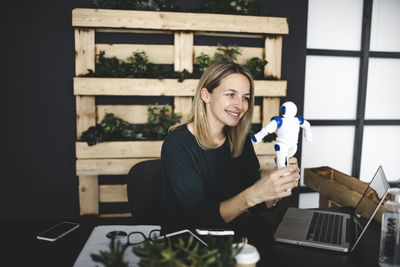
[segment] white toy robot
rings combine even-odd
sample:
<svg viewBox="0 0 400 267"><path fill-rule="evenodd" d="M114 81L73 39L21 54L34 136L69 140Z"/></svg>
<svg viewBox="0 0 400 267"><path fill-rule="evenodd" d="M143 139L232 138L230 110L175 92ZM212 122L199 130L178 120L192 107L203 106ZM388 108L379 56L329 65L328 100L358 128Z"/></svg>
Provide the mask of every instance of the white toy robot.
<svg viewBox="0 0 400 267"><path fill-rule="evenodd" d="M270 122L260 131L252 137L253 143L257 143L261 141L267 135L277 131L277 135L275 147L276 154L277 160L277 167L280 168L286 166L288 158L292 157L296 153L297 149L298 138L300 127L304 129L304 136L306 141L310 143L312 142L312 134L311 130L310 123L301 116L296 116L297 110L297 106L293 102L289 101L282 104L281 109L282 118L278 116L273 117Z"/></svg>

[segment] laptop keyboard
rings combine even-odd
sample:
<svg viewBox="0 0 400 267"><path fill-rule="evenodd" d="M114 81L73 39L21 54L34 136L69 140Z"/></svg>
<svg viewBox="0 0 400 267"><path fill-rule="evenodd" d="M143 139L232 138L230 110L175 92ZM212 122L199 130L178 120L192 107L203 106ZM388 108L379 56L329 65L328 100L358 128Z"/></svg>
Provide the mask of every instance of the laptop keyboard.
<svg viewBox="0 0 400 267"><path fill-rule="evenodd" d="M334 244L341 244L342 240L342 234L341 236L343 225L343 221L344 217L340 215L323 213L315 212L313 215L312 219L307 235L307 240L311 240L319 242Z"/></svg>

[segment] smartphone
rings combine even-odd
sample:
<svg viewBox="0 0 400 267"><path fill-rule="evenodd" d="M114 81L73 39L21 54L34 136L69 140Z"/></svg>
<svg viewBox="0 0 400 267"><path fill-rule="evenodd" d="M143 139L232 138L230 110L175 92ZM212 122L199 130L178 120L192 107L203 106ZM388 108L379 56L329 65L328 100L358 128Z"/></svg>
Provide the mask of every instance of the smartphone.
<svg viewBox="0 0 400 267"><path fill-rule="evenodd" d="M71 232L79 227L78 223L64 221L56 225L55 225L48 229L37 235L37 239L49 241L53 242Z"/></svg>
<svg viewBox="0 0 400 267"><path fill-rule="evenodd" d="M233 230L225 229L215 229L209 228L211 229L203 228L199 228L197 229L196 230L197 234L201 235L205 235L222 236L229 236L234 235L234 231Z"/></svg>

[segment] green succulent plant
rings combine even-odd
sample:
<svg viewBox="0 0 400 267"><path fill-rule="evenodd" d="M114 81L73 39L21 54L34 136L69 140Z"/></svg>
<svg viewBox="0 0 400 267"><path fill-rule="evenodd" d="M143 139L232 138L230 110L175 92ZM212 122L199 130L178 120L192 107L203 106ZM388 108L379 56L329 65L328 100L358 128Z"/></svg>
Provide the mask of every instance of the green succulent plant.
<svg viewBox="0 0 400 267"><path fill-rule="evenodd" d="M233 245L233 237L220 239L220 237L210 237L208 240L209 242L207 247L201 244L191 236L186 240L180 238L173 244L156 238L151 241L147 240L142 244L131 247L132 252L140 258L138 265L141 267L151 267L155 266L160 267L232 267L236 264L235 257L240 251L240 247ZM91 254L92 259L96 262L100 262L106 267L127 267L129 263L125 261L124 256L125 250L130 247L124 245L118 240L111 239L109 247L109 251L100 251L99 254Z"/></svg>

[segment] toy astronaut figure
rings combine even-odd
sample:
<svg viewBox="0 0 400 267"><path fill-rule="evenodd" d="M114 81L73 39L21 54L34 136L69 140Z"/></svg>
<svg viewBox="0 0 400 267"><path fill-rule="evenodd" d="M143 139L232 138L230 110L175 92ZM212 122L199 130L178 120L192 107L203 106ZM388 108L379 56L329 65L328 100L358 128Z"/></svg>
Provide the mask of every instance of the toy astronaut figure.
<svg viewBox="0 0 400 267"><path fill-rule="evenodd" d="M282 117L276 116L272 118L270 123L269 123L260 131L252 137L253 143L259 143L266 136L276 131L277 136L276 141L275 148L277 160L277 167L281 168L287 165L287 160L295 154L297 150L297 146L300 127L303 128L305 140L310 143L312 142L312 135L310 123L303 118L302 116L296 115L297 111L297 106L293 102L289 101L282 104L281 109Z"/></svg>

